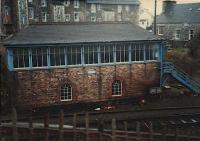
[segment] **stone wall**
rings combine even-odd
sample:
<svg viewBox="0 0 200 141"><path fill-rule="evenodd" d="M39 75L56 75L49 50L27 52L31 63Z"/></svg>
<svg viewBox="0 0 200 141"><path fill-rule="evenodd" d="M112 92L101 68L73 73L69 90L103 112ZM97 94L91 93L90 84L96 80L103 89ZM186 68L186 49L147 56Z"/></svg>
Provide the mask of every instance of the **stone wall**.
<svg viewBox="0 0 200 141"><path fill-rule="evenodd" d="M180 36L180 40L177 40L178 41L188 41L189 39L189 30L194 30L194 31L196 34L199 30L200 32L200 23L194 24L186 24L182 23L184 24L157 24L157 29L158 31L159 26L164 26L164 34L161 36L169 40L176 40L175 37L175 34L176 30L179 30L177 29L181 30Z"/></svg>
<svg viewBox="0 0 200 141"><path fill-rule="evenodd" d="M186 44L189 39L189 30L194 30L194 35L200 31L200 23L195 23L197 24L184 24L186 25L182 24L157 24L157 31L159 27L160 26L164 26L164 34L159 36L166 38L165 39L173 41L171 43L172 47L185 47L185 42ZM176 40L175 37L175 33L177 29L180 29L181 30L180 35L180 40Z"/></svg>
<svg viewBox="0 0 200 141"><path fill-rule="evenodd" d="M122 65L110 66L88 67L71 68L61 69L42 70L22 71L15 71L16 91L16 102L18 106L31 106L35 107L42 106L47 106L57 104L69 104L74 102L85 101L94 101L103 100L107 99L112 98L112 82L115 80L120 80L123 86L122 90L123 94L122 95L123 97L132 96L137 96L142 95L148 92L150 87L159 86L159 78L160 74L158 69L157 64L151 63L153 64L142 64ZM64 83L68 83L72 86L73 96L73 100L66 102L60 101L60 88Z"/></svg>
<svg viewBox="0 0 200 141"><path fill-rule="evenodd" d="M47 22L66 22L65 18L66 14L70 14L70 21L67 22L74 22L74 12L79 12L80 16L80 18L79 22L92 22L91 19L92 15L96 17L96 21L94 22L105 22L105 18L106 19L104 16L106 12L114 12L114 16L111 21L120 21L118 19L119 15L121 17L121 21L128 21L131 22L138 23L138 17L139 7L138 5L120 5L122 6L122 10L119 14L118 9L118 5L116 4L113 5L109 4L94 4L96 10L95 11L97 12L92 12L91 9L91 4L88 3L87 4L85 0L79 0L79 8L74 8L74 0L70 0L70 1L69 5L63 2L67 2L63 0L62 1L56 0L55 1L49 0L47 2L47 7L41 7L40 4L40 0L36 0L32 2L34 3L29 3L28 5L29 7L33 7L34 11L34 19L30 19L30 23L41 23L41 15L42 17L41 13L46 11L47 15ZM55 20L54 14L55 10L54 8L55 6L59 6L59 8L64 9L64 12L61 13L63 14L59 16L64 17L60 19L62 20ZM128 10L126 7L128 6Z"/></svg>

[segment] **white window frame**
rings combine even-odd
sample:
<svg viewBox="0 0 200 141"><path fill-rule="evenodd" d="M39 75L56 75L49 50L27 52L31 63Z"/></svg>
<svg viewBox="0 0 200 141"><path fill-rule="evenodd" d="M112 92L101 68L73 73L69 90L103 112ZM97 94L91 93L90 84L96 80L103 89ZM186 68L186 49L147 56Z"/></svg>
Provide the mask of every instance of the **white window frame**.
<svg viewBox="0 0 200 141"><path fill-rule="evenodd" d="M60 100L63 101L72 101L73 97L73 93L71 85L67 84L65 84L61 86L60 89ZM69 98L70 97L72 98Z"/></svg>
<svg viewBox="0 0 200 141"><path fill-rule="evenodd" d="M130 11L130 7L131 6L127 5L125 7L126 12L129 12Z"/></svg>
<svg viewBox="0 0 200 141"><path fill-rule="evenodd" d="M29 7L29 12L28 10L29 14L29 19L34 19L34 8L33 7Z"/></svg>
<svg viewBox="0 0 200 141"><path fill-rule="evenodd" d="M122 5L118 5L118 13L122 13Z"/></svg>
<svg viewBox="0 0 200 141"><path fill-rule="evenodd" d="M189 31L189 40L191 40L194 36L194 31L195 30L191 29ZM192 32L191 33L191 31L192 31Z"/></svg>
<svg viewBox="0 0 200 141"><path fill-rule="evenodd" d="M41 7L46 7L47 5L47 4L46 0L41 0Z"/></svg>
<svg viewBox="0 0 200 141"><path fill-rule="evenodd" d="M100 5L102 4L97 4L97 10L100 11L102 6Z"/></svg>
<svg viewBox="0 0 200 141"><path fill-rule="evenodd" d="M79 8L80 7L80 3L79 0L74 0L74 8Z"/></svg>
<svg viewBox="0 0 200 141"><path fill-rule="evenodd" d="M70 5L70 0L66 0L68 1L64 1L64 6L65 6L69 7Z"/></svg>
<svg viewBox="0 0 200 141"><path fill-rule="evenodd" d="M47 22L47 12L42 12L42 22ZM44 15L43 16L43 14L44 14Z"/></svg>
<svg viewBox="0 0 200 141"><path fill-rule="evenodd" d="M122 88L122 82L118 80L114 80L116 81L113 81L112 86L112 97L115 97L122 96L122 90L123 86ZM121 94L116 94L116 93L120 93Z"/></svg>
<svg viewBox="0 0 200 141"><path fill-rule="evenodd" d="M69 14L65 14L65 22L70 22L71 18L71 15Z"/></svg>
<svg viewBox="0 0 200 141"><path fill-rule="evenodd" d="M80 20L80 13L78 12L74 12L74 20L75 22L79 22ZM77 13L77 18L76 16Z"/></svg>
<svg viewBox="0 0 200 141"><path fill-rule="evenodd" d="M96 13L96 4L91 4L91 13Z"/></svg>
<svg viewBox="0 0 200 141"><path fill-rule="evenodd" d="M166 26L162 25L159 25L158 28L158 35L163 35L164 33L164 27Z"/></svg>
<svg viewBox="0 0 200 141"><path fill-rule="evenodd" d="M93 14L91 16L91 22L96 22L96 16L97 15Z"/></svg>
<svg viewBox="0 0 200 141"><path fill-rule="evenodd" d="M180 40L181 38L181 30L180 29L176 29L175 32L175 40ZM179 31L179 35L178 33Z"/></svg>

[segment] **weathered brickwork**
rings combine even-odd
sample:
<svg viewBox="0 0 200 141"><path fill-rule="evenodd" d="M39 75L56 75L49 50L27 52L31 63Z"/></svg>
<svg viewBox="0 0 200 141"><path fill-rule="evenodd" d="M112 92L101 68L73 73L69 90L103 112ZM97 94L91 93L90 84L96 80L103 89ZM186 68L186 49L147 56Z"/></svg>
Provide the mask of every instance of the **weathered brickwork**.
<svg viewBox="0 0 200 141"><path fill-rule="evenodd" d="M154 86L159 86L159 78L160 74L156 63L151 64L136 64L109 66L89 67L69 68L63 69L41 70L23 71L19 71L15 72L16 76L17 86L17 95L16 102L18 106L31 106L35 107L42 106L46 106L56 104L69 104L74 102L85 101L93 101L104 100L112 98L112 82L115 80L120 80L122 83L122 97L144 95L142 94L148 93L149 89ZM72 87L73 97L73 101L60 101L60 87L67 82Z"/></svg>

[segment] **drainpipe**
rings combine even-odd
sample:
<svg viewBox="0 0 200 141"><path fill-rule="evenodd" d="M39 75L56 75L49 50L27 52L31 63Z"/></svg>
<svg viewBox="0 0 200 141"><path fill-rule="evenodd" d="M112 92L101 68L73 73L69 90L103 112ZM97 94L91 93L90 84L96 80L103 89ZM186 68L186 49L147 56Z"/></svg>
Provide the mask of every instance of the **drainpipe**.
<svg viewBox="0 0 200 141"><path fill-rule="evenodd" d="M156 35L156 24L157 20L156 22L157 18L156 16L157 10L157 0L155 0L154 13L154 35Z"/></svg>
<svg viewBox="0 0 200 141"><path fill-rule="evenodd" d="M0 0L0 37L2 33L2 0Z"/></svg>

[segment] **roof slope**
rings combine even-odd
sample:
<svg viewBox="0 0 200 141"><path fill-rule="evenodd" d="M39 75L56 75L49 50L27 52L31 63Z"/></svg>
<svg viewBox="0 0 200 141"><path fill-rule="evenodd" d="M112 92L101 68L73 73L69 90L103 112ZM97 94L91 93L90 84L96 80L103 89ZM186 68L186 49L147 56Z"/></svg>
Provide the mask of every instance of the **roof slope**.
<svg viewBox="0 0 200 141"><path fill-rule="evenodd" d="M32 25L23 30L17 34L10 40L5 43L5 45L10 45L37 44L46 44L67 43L79 43L98 42L102 42L123 41L128 41L149 40L158 40L158 38L151 33L150 33L136 25L130 24L124 24L120 23L122 24L86 24L64 25Z"/></svg>
<svg viewBox="0 0 200 141"><path fill-rule="evenodd" d="M134 4L139 5L140 4L139 0L86 0L87 3L91 3L102 4L131 4L136 5Z"/></svg>
<svg viewBox="0 0 200 141"><path fill-rule="evenodd" d="M157 21L158 25L160 22L160 24L165 23L165 24L170 23L168 24L173 23L171 24L176 23L200 23L200 3L191 3L187 4L177 4L175 5L173 14L168 15L162 14L157 17Z"/></svg>

